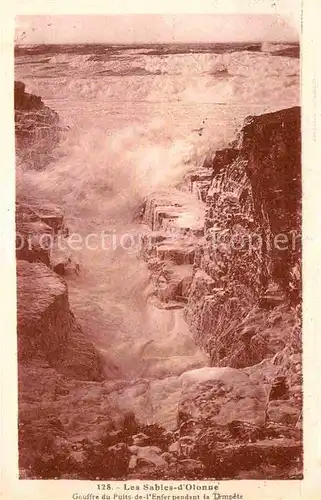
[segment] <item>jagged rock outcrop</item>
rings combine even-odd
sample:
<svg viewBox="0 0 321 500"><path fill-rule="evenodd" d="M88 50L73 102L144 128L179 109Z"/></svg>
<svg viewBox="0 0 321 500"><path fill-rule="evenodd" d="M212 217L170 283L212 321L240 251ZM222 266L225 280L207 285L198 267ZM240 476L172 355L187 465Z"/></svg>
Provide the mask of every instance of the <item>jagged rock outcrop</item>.
<svg viewBox="0 0 321 500"><path fill-rule="evenodd" d="M161 307L182 307L197 344L210 356L212 368L200 370L185 373L178 415L179 431L178 441L173 444L179 455L194 460L200 460L205 468L203 477L228 478L297 478L302 476L302 444L301 273L301 153L300 108L296 107L255 117L248 117L236 140L229 148L219 151L200 168L190 174L188 186L190 192L156 193L147 200L143 221L149 228L142 240L142 255L147 261L151 272L152 292ZM201 203L193 207L195 195Z"/></svg>
<svg viewBox="0 0 321 500"><path fill-rule="evenodd" d="M301 220L301 178L300 111L298 107L247 119L233 155L225 153L225 161L222 162L222 151L212 163L213 177L206 199L205 232L197 247L195 259L196 272L194 276L186 310L187 319L194 331L197 338L211 355L214 366L225 365L240 367L256 363L288 344L292 330L296 328L298 317L293 312L301 297L300 271L301 267Z"/></svg>
<svg viewBox="0 0 321 500"><path fill-rule="evenodd" d="M106 359L104 367L95 348L86 338L69 307L66 282L53 270L65 272L70 258L53 256L52 245L58 237L64 238L68 233L62 212L57 208L20 199L17 203L17 238L25 243L17 247L20 471L23 478L111 479L285 479L302 477L302 379L300 302L301 298L300 202L301 198L300 163L300 109L293 108L248 119L234 144L207 160L201 169L192 172L186 187L154 193L147 201L142 220L148 229L142 240L142 255L147 261L151 274L150 299L158 308L183 310L196 342L208 355L211 366L188 371L179 376L156 379L124 380L117 371L110 378ZM39 101L27 97L19 103L19 107L40 106ZM171 414L164 418L158 397L172 408ZM167 429L149 423L163 419ZM290 241L285 249L285 235Z"/></svg>
<svg viewBox="0 0 321 500"><path fill-rule="evenodd" d="M300 355L284 352L249 369L237 369L228 367L206 368L189 372L183 375L183 389L179 409L179 437L178 442L182 453L187 457L202 460L205 468L205 476L220 479L255 479L264 479L270 477L277 479L302 477L302 448L301 409L302 399L301 390L302 376L300 364Z"/></svg>
<svg viewBox="0 0 321 500"><path fill-rule="evenodd" d="M15 80L14 87L15 130L16 146L16 150L17 156L25 168L31 168L39 170L44 168L51 158L53 149L57 146L60 134L59 119L58 114L43 103L41 97L25 92L25 83Z"/></svg>

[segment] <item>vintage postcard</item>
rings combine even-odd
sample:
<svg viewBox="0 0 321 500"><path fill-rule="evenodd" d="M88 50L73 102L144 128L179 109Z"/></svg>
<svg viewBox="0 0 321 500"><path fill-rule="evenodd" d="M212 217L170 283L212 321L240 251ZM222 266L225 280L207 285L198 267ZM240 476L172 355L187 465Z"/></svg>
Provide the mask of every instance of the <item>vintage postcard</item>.
<svg viewBox="0 0 321 500"><path fill-rule="evenodd" d="M316 77L307 59L318 2L261 1L197 3L189 6L130 4L116 7L93 3L78 6L72 2L18 2L2 37L9 111L8 160L1 182L6 188L3 242L12 235L12 244L4 248L6 312L12 320L5 325L10 341L3 361L11 366L3 382L6 414L4 440L11 447L3 462L3 498L97 500L225 500L257 498L321 498L315 475L321 472L312 369L315 350L313 339L313 293L301 293L312 284L302 273L305 241L302 223L306 198L311 199L307 177L317 165L307 159L317 141Z"/></svg>

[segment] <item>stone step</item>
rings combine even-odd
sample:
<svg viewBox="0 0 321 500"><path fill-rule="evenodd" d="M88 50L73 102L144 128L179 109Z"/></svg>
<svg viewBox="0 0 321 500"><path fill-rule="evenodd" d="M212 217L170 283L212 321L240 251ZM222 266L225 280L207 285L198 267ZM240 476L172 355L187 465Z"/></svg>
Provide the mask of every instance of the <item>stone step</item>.
<svg viewBox="0 0 321 500"><path fill-rule="evenodd" d="M41 220L52 228L55 234L62 230L64 225L64 216L62 212L55 207L51 207L43 206L41 207L37 207L35 211Z"/></svg>
<svg viewBox="0 0 321 500"><path fill-rule="evenodd" d="M182 241L173 242L169 242L166 244L162 244L158 245L156 252L156 256L163 261L170 261L177 265L192 264L194 263L195 251L195 244L186 243L183 239Z"/></svg>
<svg viewBox="0 0 321 500"><path fill-rule="evenodd" d="M180 309L181 309L185 307L185 303L183 302L173 300L166 302L165 302L161 300L156 296L154 296L149 299L151 304L159 309L171 310Z"/></svg>
<svg viewBox="0 0 321 500"><path fill-rule="evenodd" d="M168 222L172 222L177 219L183 214L184 214L185 208L181 206L166 205L168 206L163 206L155 208L153 216L153 230L157 230L168 227Z"/></svg>

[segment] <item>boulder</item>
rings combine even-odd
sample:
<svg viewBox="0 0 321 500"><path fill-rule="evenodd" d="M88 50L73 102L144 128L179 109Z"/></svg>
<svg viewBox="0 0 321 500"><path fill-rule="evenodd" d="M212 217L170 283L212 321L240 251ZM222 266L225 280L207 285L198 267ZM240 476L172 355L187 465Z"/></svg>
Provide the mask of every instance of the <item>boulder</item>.
<svg viewBox="0 0 321 500"><path fill-rule="evenodd" d="M68 242L65 237L66 237L68 230L65 225L63 212L57 207L49 204L41 204L35 201L29 202L25 200L20 200L16 202L16 258L19 260L26 260L30 262L42 262L53 269L58 274L62 276L79 274L80 270L79 264L68 249Z"/></svg>
<svg viewBox="0 0 321 500"><path fill-rule="evenodd" d="M179 460L176 466L176 475L182 479L204 479L205 469L204 464L199 460L192 459L188 458L190 459L185 459Z"/></svg>
<svg viewBox="0 0 321 500"><path fill-rule="evenodd" d="M16 258L19 260L25 260L29 262L41 262L49 266L50 264L50 258L52 242L52 229L47 225L39 221L34 221L30 222L25 222L18 225L16 229Z"/></svg>
<svg viewBox="0 0 321 500"><path fill-rule="evenodd" d="M54 234L57 234L64 229L64 215L62 211L58 207L50 205L38 205L35 209L37 216L46 224L52 228Z"/></svg>
<svg viewBox="0 0 321 500"><path fill-rule="evenodd" d="M226 426L231 422L235 420L240 420L258 425L264 425L266 418L267 389L251 381L250 377L244 371L231 368L207 368L207 367L183 373L181 377L183 388L179 410L179 423L192 419L199 424L211 426Z"/></svg>

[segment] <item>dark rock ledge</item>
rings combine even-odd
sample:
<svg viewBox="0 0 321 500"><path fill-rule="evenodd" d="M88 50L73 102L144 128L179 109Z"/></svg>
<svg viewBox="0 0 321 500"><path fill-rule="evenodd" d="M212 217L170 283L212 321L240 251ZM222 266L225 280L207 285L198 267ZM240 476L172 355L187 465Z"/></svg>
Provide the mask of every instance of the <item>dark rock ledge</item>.
<svg viewBox="0 0 321 500"><path fill-rule="evenodd" d="M59 144L60 133L59 118L57 113L43 103L41 97L25 92L25 84L19 81L15 81L14 86L15 135L16 143L16 152L18 160L24 165L24 168L30 168L38 170L43 169L51 161L54 148Z"/></svg>
<svg viewBox="0 0 321 500"><path fill-rule="evenodd" d="M41 247L39 238L44 235L55 237L66 232L63 215L59 208L21 200L17 202L17 232L29 236L32 244L17 251L19 398L19 464L21 478L126 479L298 479L302 477L302 378L300 305L301 299L301 254L299 245L285 251L267 246L268 239L280 232L300 231L300 109L294 108L248 119L236 143L205 163L201 171L191 173L189 188L199 194L201 206L193 207L186 193L176 191L157 193L147 201L143 220L150 229L149 245L144 247L142 253L149 265L156 303L163 308L183 308L196 341L211 357L213 366L187 372L176 381L180 391L176 429L169 430L139 422L130 408L130 395L136 386L151 386L150 381L127 381L108 376L108 367L103 366L96 350L79 326L69 307L66 283L54 270L51 252ZM224 245L214 251L210 240L214 231L223 231L227 240L242 230L261 236L263 245L250 251L226 251ZM22 111L30 105L43 110L41 102L24 95L24 86L16 90L24 98L16 103ZM168 234L173 227L180 236L173 243Z"/></svg>
<svg viewBox="0 0 321 500"><path fill-rule="evenodd" d="M129 404L138 405L135 400L131 401L133 390L142 386L148 392L151 384L149 380L130 381L122 378L116 366L101 358L96 348L89 340L70 309L65 275L76 271L67 251L57 255L55 245L58 238L66 238L68 234L63 212L60 208L48 203L19 197L16 202L16 242L18 313L17 318L19 406L19 461L20 479L50 479L54 478L81 479L152 478L156 479L186 477L195 478L202 474L204 468L200 462L180 457L169 448L175 440L175 434L157 425L148 425L138 421ZM15 89L16 103L16 122L17 154L20 161L25 161L25 168L43 168L48 159L37 143L37 163L28 163L29 157L24 154L40 139L37 135L39 112L48 120L48 139L56 138L57 115L44 107L40 98L25 93L23 84L16 83ZM34 111L30 134L21 135L21 126L29 116L30 109Z"/></svg>

